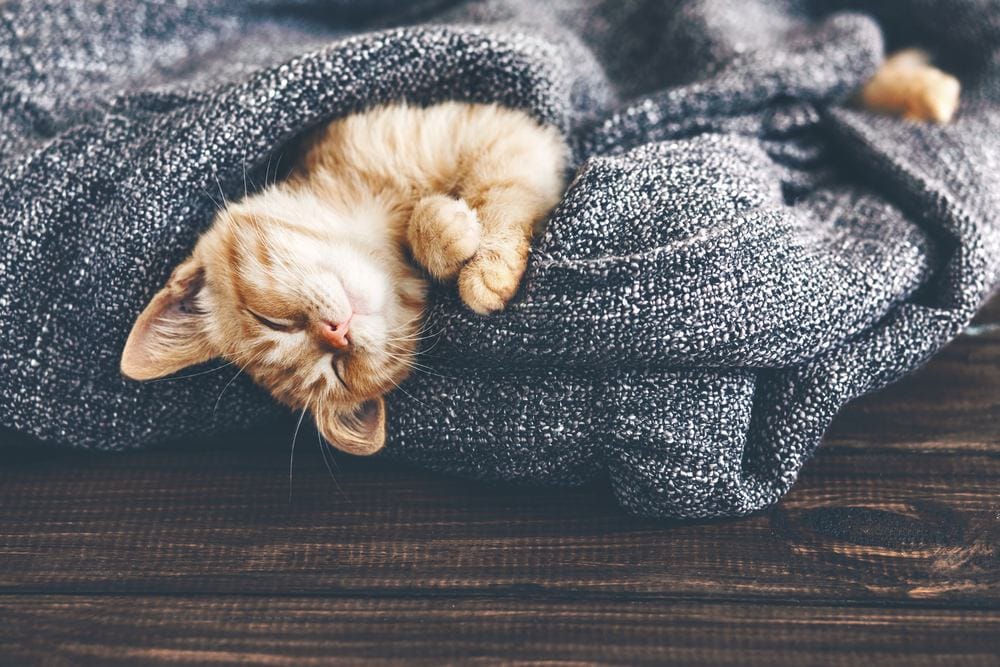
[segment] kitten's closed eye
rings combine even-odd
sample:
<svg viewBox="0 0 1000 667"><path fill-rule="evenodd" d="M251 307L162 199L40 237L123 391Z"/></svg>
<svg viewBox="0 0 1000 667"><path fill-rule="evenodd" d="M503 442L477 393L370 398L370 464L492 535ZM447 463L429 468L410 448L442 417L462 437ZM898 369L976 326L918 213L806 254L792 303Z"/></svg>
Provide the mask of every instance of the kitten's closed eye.
<svg viewBox="0 0 1000 667"><path fill-rule="evenodd" d="M296 320L284 318L266 317L258 313L251 309L247 308L246 311L261 324L270 329L281 332L294 332L303 330L305 326L301 320Z"/></svg>

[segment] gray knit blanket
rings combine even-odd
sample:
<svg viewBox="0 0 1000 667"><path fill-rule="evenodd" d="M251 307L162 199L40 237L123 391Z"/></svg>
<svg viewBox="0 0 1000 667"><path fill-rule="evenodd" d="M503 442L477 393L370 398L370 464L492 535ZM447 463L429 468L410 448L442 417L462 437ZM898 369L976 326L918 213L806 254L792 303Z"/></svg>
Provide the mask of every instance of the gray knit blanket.
<svg viewBox="0 0 1000 667"><path fill-rule="evenodd" d="M486 318L465 310L449 287L437 288L429 313L423 365L389 400L389 457L461 476L533 484L576 485L604 476L627 511L648 516L705 517L743 515L775 502L787 491L843 403L895 380L922 363L963 328L1000 278L1000 3L992 0L894 0L865 7L826 0L488 0L469 3L342 0L6 0L0 7L0 427L44 441L98 449L122 449L185 436L251 427L283 413L265 393L229 367L143 385L119 377L119 354L134 318L210 221L223 196L233 199L275 177L295 136L332 118L398 99L420 104L456 99L520 107L567 133L577 173L532 256L523 288L507 312ZM961 113L948 127L913 124L852 109L849 98L890 50L917 45L964 83Z"/></svg>

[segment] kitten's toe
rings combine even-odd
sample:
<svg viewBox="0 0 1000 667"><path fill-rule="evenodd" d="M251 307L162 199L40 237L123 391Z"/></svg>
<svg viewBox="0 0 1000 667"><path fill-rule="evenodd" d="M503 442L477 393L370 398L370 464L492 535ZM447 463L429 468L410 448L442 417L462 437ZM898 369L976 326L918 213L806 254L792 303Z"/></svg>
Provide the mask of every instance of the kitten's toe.
<svg viewBox="0 0 1000 667"><path fill-rule="evenodd" d="M917 114L924 120L929 120L939 123L949 123L958 107L961 87L959 81L954 77L934 68L929 68L924 77L923 86L919 93L920 98L917 107Z"/></svg>
<svg viewBox="0 0 1000 667"><path fill-rule="evenodd" d="M458 282L459 292L462 301L472 310L480 314L487 314L502 310L516 293L525 269L526 261L520 258L520 253L505 253L487 250L481 250L461 271Z"/></svg>
<svg viewBox="0 0 1000 667"><path fill-rule="evenodd" d="M415 258L432 275L440 279L448 279L454 277L476 252L480 242L480 224L475 212L462 200L440 195L435 195L421 199L414 209L408 231L408 239Z"/></svg>

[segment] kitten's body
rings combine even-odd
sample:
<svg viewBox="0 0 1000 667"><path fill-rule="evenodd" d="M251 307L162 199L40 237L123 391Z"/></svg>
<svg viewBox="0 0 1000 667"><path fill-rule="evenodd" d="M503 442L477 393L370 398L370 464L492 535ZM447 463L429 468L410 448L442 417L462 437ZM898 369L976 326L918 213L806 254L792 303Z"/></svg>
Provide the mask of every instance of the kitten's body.
<svg viewBox="0 0 1000 667"><path fill-rule="evenodd" d="M123 374L138 379L155 378L220 355L236 363L282 402L296 409L311 409L322 434L339 449L367 454L380 448L384 440L384 395L405 377L413 361L424 305L425 279L410 257L438 280L455 280L464 303L482 314L502 308L515 293L527 262L531 235L562 194L567 149L560 135L521 112L494 106L446 103L426 108L393 105L337 120L309 137L301 159L287 180L226 207L137 321L122 357Z"/></svg>
<svg viewBox="0 0 1000 667"><path fill-rule="evenodd" d="M473 310L484 314L503 308L515 293L527 262L532 233L561 196L567 147L556 131L539 125L522 112L485 105L446 103L426 108L390 105L338 120L312 134L289 179L222 209L189 258L181 264L136 322L122 357L122 373L137 379L152 379L218 356L228 358L293 409L311 409L321 433L336 447L355 453L376 452L384 443L384 395L403 379L411 368L423 314L426 283L419 266L438 280L456 280L461 299ZM916 119L947 120L957 104L957 82L911 54L890 59L862 92L865 105Z"/></svg>

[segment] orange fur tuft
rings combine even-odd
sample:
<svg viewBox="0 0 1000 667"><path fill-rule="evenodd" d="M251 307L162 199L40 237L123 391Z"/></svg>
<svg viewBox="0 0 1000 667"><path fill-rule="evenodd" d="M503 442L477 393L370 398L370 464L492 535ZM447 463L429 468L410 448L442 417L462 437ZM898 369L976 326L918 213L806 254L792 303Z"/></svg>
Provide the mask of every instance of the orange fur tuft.
<svg viewBox="0 0 1000 667"><path fill-rule="evenodd" d="M956 78L930 65L928 55L918 50L910 49L899 52L888 58L861 91L861 103L866 109L900 116L910 121L931 121L942 124L950 122L958 106L960 94L960 83Z"/></svg>

